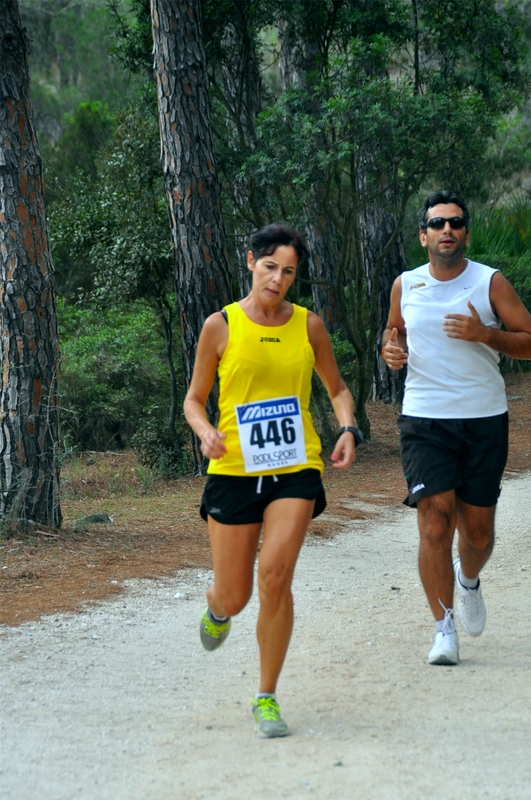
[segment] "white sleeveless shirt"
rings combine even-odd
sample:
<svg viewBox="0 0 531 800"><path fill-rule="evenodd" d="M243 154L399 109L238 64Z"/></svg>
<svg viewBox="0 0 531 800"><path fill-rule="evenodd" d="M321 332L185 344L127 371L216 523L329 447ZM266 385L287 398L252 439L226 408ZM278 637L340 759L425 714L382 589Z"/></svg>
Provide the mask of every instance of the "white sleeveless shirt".
<svg viewBox="0 0 531 800"><path fill-rule="evenodd" d="M475 307L484 325L499 329L500 323L492 308L489 295L492 276L497 270L469 259L465 270L453 280L439 281L431 275L428 264L402 274L402 288L401 309L406 328L408 353L407 373L402 413L409 416L439 419L466 419L493 416L504 413L507 409L505 385L499 369L499 353L487 345L448 337L442 328L445 315L451 313L470 315L468 300Z"/></svg>

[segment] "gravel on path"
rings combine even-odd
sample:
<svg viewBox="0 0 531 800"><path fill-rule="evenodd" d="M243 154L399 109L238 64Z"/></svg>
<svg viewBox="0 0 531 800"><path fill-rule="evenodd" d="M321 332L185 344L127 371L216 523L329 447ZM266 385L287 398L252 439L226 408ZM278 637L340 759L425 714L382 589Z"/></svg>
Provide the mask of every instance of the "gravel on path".
<svg viewBox="0 0 531 800"><path fill-rule="evenodd" d="M486 632L476 640L461 632L461 662L458 667L433 667L425 661L435 631L417 572L416 513L401 506L373 508L380 515L369 521L352 521L347 531L330 540L307 539L294 577L295 629L277 695L291 732L289 738L260 740L254 732L249 702L257 683L256 595L233 623L230 637L220 650L209 654L199 646L198 625L210 576L209 571L187 570L160 581L130 581L124 595L73 615L56 615L15 628L0 627L1 706L0 787L1 800L248 800L252 798L299 798L381 800L454 800L529 800L531 796L531 553L528 536L531 513L531 474L504 482L497 519L497 545L481 579L488 612Z"/></svg>

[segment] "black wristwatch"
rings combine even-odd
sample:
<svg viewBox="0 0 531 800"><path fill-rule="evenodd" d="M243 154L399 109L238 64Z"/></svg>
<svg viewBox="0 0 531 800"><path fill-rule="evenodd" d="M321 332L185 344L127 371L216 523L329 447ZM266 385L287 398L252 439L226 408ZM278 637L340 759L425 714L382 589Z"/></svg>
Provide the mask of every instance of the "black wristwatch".
<svg viewBox="0 0 531 800"><path fill-rule="evenodd" d="M359 446L363 440L363 435L360 429L356 427L352 426L344 426L339 429L339 435L341 436L344 432L349 432L353 434L356 446Z"/></svg>

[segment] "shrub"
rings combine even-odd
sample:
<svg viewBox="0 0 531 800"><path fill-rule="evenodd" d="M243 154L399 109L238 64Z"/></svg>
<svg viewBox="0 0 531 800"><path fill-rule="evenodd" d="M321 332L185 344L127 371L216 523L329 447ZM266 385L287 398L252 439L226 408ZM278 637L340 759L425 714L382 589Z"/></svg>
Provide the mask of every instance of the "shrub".
<svg viewBox="0 0 531 800"><path fill-rule="evenodd" d="M163 407L168 405L168 373L163 354L163 341L157 328L157 322L152 310L135 303L127 307L103 309L68 305L60 300L58 304L58 316L61 338L61 383L62 436L69 449L96 450L119 449L125 447L141 424L149 406L156 404Z"/></svg>
<svg viewBox="0 0 531 800"><path fill-rule="evenodd" d="M149 468L159 477L166 479L174 479L184 474L191 472L193 464L191 454L183 449L180 436L176 433L172 434L158 406L151 406L143 417L140 426L131 439L131 446L140 464Z"/></svg>

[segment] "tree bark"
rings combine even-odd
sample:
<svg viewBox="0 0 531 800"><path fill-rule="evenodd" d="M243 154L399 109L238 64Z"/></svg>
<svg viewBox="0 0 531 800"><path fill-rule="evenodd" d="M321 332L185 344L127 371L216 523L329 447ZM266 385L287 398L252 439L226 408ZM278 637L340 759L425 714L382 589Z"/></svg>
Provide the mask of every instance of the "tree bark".
<svg viewBox="0 0 531 800"><path fill-rule="evenodd" d="M318 182L310 193L307 206L308 221L305 231L310 254L308 272L312 285L312 296L315 313L320 317L329 333L344 332L338 295L337 275L338 265L342 245L333 226L323 211L321 194L322 184ZM313 73L319 73L322 69L321 56L316 42L308 39L301 39L296 46L284 34L285 23L280 23L280 71L284 90L294 87L305 87L310 90L312 86L308 76ZM313 114L319 113L317 107L310 102L310 109Z"/></svg>
<svg viewBox="0 0 531 800"><path fill-rule="evenodd" d="M256 120L261 108L261 81L260 66L255 37L249 23L248 14L250 9L248 2L234 2L235 19L227 24L222 40L223 58L219 66L223 87L219 94L227 113L227 127L230 145L236 161L253 152L256 146ZM247 254L252 233L264 224L263 216L256 199L256 188L253 180L237 175L229 178L234 210L234 248L237 259L237 275L241 297L248 295L252 286L252 276L247 266Z"/></svg>
<svg viewBox="0 0 531 800"><path fill-rule="evenodd" d="M389 312L391 288L396 277L406 269L401 236L400 235L383 262L378 284L377 313L378 318L374 354L374 370L372 392L372 399L388 403L401 401L404 386L405 370L394 372L388 369L380 354L381 350L382 335L386 325ZM373 295L373 267L393 233L396 223L396 215L387 210L379 203L373 203L364 210L361 221L363 248L363 256L368 298Z"/></svg>
<svg viewBox="0 0 531 800"><path fill-rule="evenodd" d="M0 6L0 286L1 340L0 361L1 377L0 408L0 519L4 528L15 530L31 521L59 528L62 518L59 497L59 465L57 459L59 443L58 370L59 352L53 270L44 204L43 174L29 93L29 75L27 61L27 40L21 24L17 0L3 0Z"/></svg>
<svg viewBox="0 0 531 800"><path fill-rule="evenodd" d="M312 284L312 295L315 311L322 320L328 333L344 332L341 316L340 304L338 300L337 267L340 256L340 248L337 235L329 221L324 214L319 214L319 207L317 199L313 209L313 219L306 227L306 236L310 253L308 274Z"/></svg>
<svg viewBox="0 0 531 800"><path fill-rule="evenodd" d="M191 379L199 334L206 318L228 302L231 296L230 277L221 209L220 189L213 145L209 85L203 42L199 0L152 0L151 6L154 47L154 69L156 77L164 181L175 255L176 285L180 317L185 381L188 387ZM204 464L195 436L193 442L195 466L200 471ZM215 420L215 405L211 397L207 409L210 419Z"/></svg>

